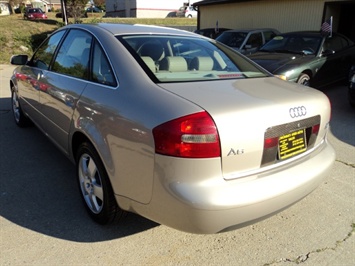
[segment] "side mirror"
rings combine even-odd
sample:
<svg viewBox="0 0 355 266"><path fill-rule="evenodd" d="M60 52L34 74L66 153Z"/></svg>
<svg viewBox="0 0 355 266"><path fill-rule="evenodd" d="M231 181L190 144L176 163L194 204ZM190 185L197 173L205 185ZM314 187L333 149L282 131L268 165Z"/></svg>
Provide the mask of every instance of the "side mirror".
<svg viewBox="0 0 355 266"><path fill-rule="evenodd" d="M335 54L335 51L330 49L327 49L322 52L322 56L326 56L330 55Z"/></svg>
<svg viewBox="0 0 355 266"><path fill-rule="evenodd" d="M28 59L28 55L14 55L16 56L12 56L10 60L10 63L14 65L25 65L27 63Z"/></svg>

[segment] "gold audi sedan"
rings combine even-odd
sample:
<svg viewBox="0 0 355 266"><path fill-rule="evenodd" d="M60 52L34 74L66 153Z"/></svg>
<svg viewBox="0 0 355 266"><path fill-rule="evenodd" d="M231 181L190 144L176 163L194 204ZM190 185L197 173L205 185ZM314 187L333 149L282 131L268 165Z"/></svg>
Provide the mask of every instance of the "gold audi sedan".
<svg viewBox="0 0 355 266"><path fill-rule="evenodd" d="M39 47L31 58L23 55L13 56L10 63L17 65L10 82L14 120L20 128L34 123L76 166L79 191L89 215L98 223L105 224L116 221L126 212L133 212L157 222L187 232L207 234L231 230L257 221L278 212L300 200L322 183L335 159L335 152L327 140L331 110L328 98L320 91L276 78L239 53L215 41L196 34L170 28L138 25L102 24L77 24L61 28L48 37Z"/></svg>

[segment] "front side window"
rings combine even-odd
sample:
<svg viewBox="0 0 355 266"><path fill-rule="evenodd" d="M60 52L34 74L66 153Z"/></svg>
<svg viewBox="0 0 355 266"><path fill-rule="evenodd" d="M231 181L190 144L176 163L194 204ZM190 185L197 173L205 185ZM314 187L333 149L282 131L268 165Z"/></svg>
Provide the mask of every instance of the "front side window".
<svg viewBox="0 0 355 266"><path fill-rule="evenodd" d="M334 50L336 52L340 51L348 46L348 43L346 39L341 36L337 35L334 36L329 38L328 38L325 40L324 47L326 47L326 49Z"/></svg>
<svg viewBox="0 0 355 266"><path fill-rule="evenodd" d="M227 46L239 48L243 43L248 34L247 32L224 32L224 33L220 35L217 39L219 41L227 45Z"/></svg>
<svg viewBox="0 0 355 266"><path fill-rule="evenodd" d="M255 33L251 34L246 44L247 45L248 45L252 48L256 48L262 46L263 42L262 35L260 31L259 33Z"/></svg>
<svg viewBox="0 0 355 266"><path fill-rule="evenodd" d="M195 81L241 78L258 77L264 77L269 76L254 64L246 60L239 54L225 46L215 42L200 38L190 37L168 36L155 36L149 35L131 36L122 37L123 43L136 59L150 75L153 73L158 82Z"/></svg>
<svg viewBox="0 0 355 266"><path fill-rule="evenodd" d="M272 31L265 31L264 33L263 31L265 42L265 43L269 41L277 35Z"/></svg>
<svg viewBox="0 0 355 266"><path fill-rule="evenodd" d="M56 49L65 32L64 30L56 33L50 37L38 48L36 52L33 56L31 62L32 66L45 70L48 70L53 56Z"/></svg>
<svg viewBox="0 0 355 266"><path fill-rule="evenodd" d="M90 46L91 48L92 36L88 33L81 30L71 30L66 37L61 46L59 50L52 69L55 72L80 78L84 79L88 79L89 70Z"/></svg>

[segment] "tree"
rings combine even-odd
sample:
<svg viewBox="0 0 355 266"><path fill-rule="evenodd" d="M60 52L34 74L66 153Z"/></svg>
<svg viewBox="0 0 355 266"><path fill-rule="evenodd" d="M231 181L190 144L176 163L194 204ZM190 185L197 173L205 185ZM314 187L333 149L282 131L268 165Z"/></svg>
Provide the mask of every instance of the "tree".
<svg viewBox="0 0 355 266"><path fill-rule="evenodd" d="M23 1L21 0L9 0L9 4L11 7L12 11L16 10L15 9L15 6L19 6L20 7Z"/></svg>
<svg viewBox="0 0 355 266"><path fill-rule="evenodd" d="M86 0L64 0L65 5L66 7L67 17L69 15L74 18L74 23L80 23L80 18L84 17L86 13L85 12L85 7L88 1Z"/></svg>
<svg viewBox="0 0 355 266"><path fill-rule="evenodd" d="M93 2L95 6L100 8L104 10L106 10L106 0L93 0Z"/></svg>

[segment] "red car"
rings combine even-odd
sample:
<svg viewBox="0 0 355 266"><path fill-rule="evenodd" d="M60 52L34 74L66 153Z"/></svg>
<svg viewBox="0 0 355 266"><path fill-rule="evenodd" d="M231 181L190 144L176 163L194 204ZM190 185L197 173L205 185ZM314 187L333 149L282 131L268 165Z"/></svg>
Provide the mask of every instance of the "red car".
<svg viewBox="0 0 355 266"><path fill-rule="evenodd" d="M47 19L47 15L41 10L43 9L37 8L27 8L24 14L24 19Z"/></svg>

